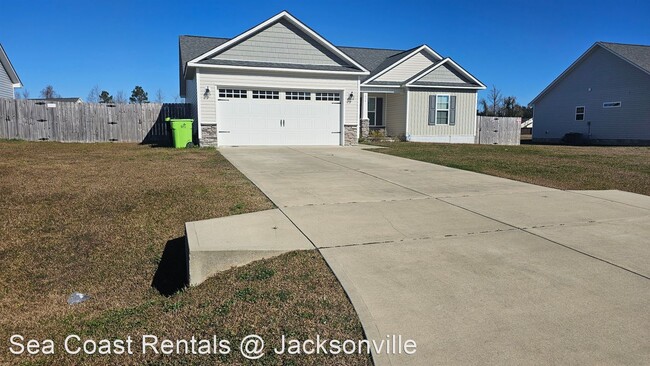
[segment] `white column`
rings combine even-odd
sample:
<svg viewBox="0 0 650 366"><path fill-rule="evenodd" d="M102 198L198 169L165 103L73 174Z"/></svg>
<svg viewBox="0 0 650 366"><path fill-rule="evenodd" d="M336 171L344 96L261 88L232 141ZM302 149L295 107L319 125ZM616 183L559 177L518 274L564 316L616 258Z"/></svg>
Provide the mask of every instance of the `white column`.
<svg viewBox="0 0 650 366"><path fill-rule="evenodd" d="M368 119L368 93L364 92L362 93L361 94L361 119Z"/></svg>

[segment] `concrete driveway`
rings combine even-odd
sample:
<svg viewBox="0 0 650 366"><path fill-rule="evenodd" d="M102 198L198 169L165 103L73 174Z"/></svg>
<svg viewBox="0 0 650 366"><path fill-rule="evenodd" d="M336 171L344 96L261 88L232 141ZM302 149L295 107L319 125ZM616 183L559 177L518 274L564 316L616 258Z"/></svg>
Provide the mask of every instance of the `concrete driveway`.
<svg viewBox="0 0 650 366"><path fill-rule="evenodd" d="M368 339L380 341L393 334L417 341L417 351L414 355L374 353L376 365L491 364L645 364L650 356L650 197L615 191L593 192L567 192L351 148L280 148L224 148L219 151L254 182L322 253L349 296L360 317Z"/></svg>

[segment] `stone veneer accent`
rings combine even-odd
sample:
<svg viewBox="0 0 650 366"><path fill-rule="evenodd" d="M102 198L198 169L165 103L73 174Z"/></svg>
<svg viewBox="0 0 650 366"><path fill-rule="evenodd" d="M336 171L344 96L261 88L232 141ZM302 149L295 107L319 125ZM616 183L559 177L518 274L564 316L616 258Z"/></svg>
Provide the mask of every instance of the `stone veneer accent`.
<svg viewBox="0 0 650 366"><path fill-rule="evenodd" d="M344 128L345 135L344 138L344 145L347 146L353 146L358 144L357 131L357 126L351 125L345 125Z"/></svg>
<svg viewBox="0 0 650 366"><path fill-rule="evenodd" d="M363 117L360 121L361 130L360 133L360 138L364 139L367 138L368 138L370 129L369 126L369 119L363 119Z"/></svg>
<svg viewBox="0 0 650 366"><path fill-rule="evenodd" d="M198 144L202 147L216 147L218 139L217 129L217 125L201 125L201 138Z"/></svg>

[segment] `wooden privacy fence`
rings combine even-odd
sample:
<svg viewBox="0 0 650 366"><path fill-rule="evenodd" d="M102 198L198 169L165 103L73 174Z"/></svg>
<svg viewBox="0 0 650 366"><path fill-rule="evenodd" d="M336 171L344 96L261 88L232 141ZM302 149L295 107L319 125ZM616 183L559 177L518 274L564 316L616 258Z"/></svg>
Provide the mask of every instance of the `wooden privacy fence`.
<svg viewBox="0 0 650 366"><path fill-rule="evenodd" d="M37 101L26 100L0 99L0 139L16 139L36 141L85 142L130 142L167 144L171 142L171 130L164 118L192 118L191 104L105 104Z"/></svg>
<svg viewBox="0 0 650 366"><path fill-rule="evenodd" d="M515 145L519 145L521 138L521 117L500 117L478 116L478 126L477 143L482 144Z"/></svg>

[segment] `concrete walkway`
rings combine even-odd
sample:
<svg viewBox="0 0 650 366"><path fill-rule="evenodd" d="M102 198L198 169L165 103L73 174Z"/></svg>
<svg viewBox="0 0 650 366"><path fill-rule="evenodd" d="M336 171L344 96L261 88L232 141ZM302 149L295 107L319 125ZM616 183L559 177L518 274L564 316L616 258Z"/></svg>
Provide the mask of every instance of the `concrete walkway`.
<svg viewBox="0 0 650 366"><path fill-rule="evenodd" d="M644 364L650 357L650 197L615 191L562 191L366 151L359 148L282 148L223 148L219 151L271 198L281 212L322 253L353 302L368 338L380 341L393 334L417 341L416 355L374 354L376 365L493 364Z"/></svg>

